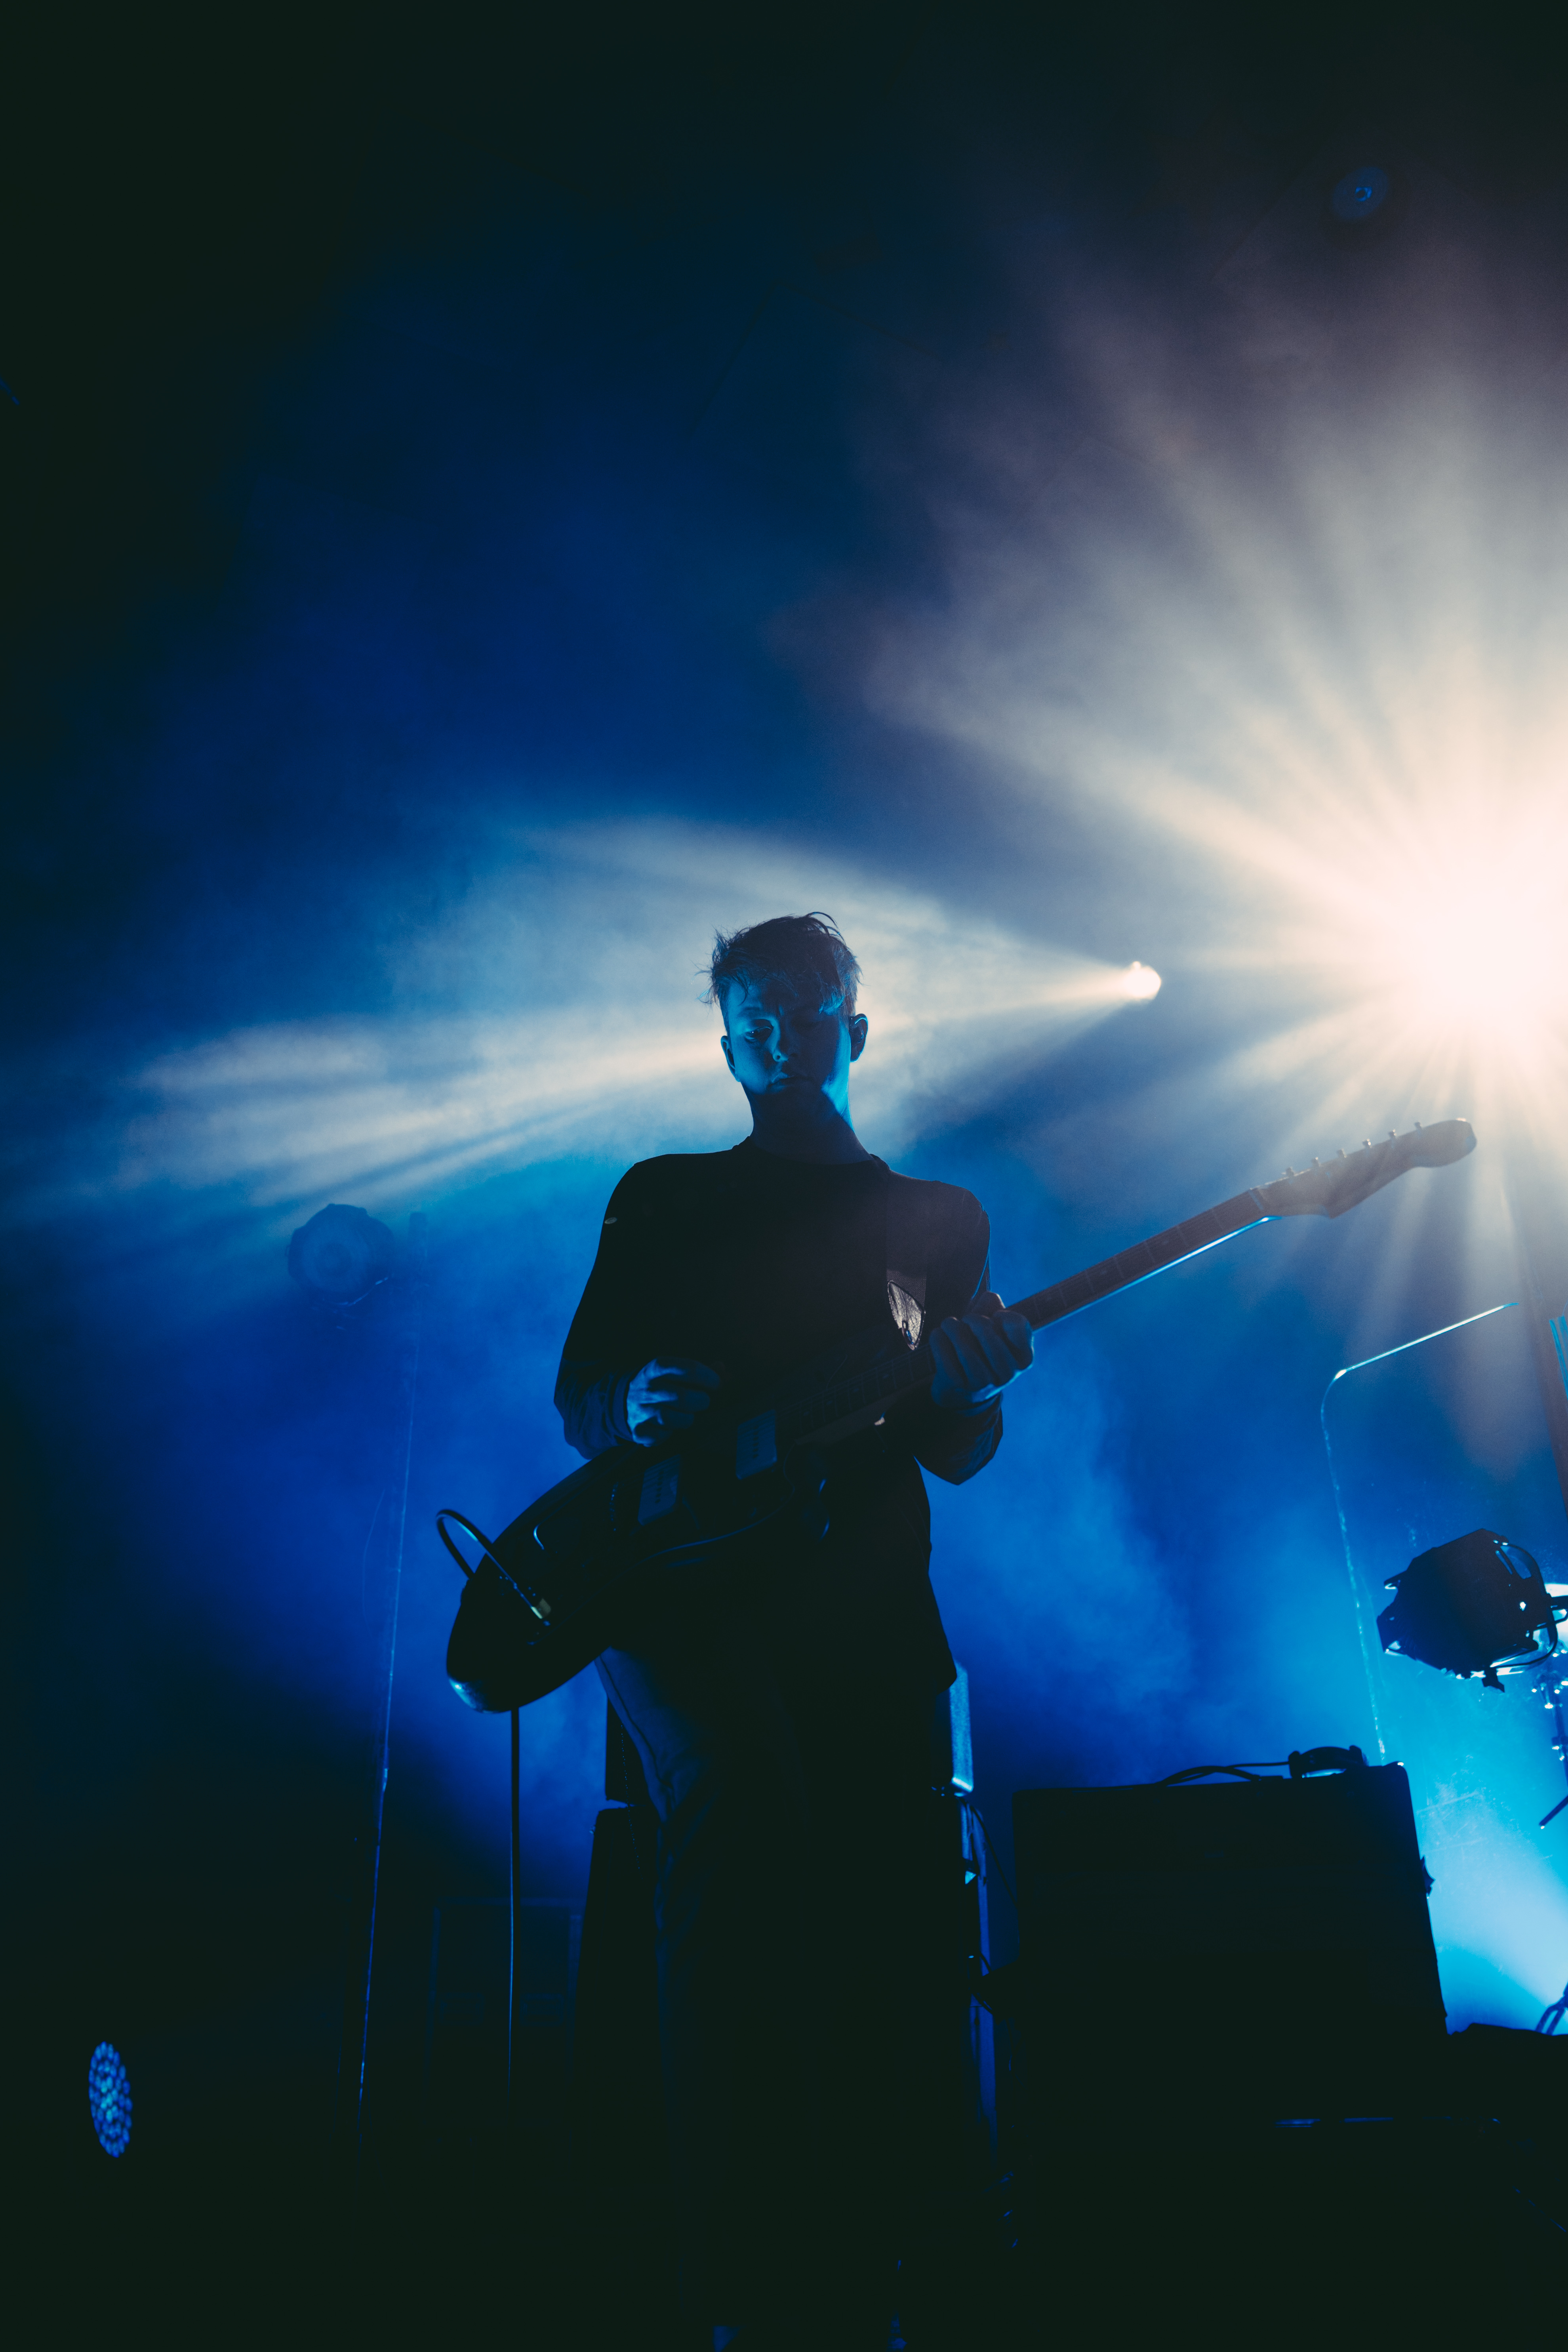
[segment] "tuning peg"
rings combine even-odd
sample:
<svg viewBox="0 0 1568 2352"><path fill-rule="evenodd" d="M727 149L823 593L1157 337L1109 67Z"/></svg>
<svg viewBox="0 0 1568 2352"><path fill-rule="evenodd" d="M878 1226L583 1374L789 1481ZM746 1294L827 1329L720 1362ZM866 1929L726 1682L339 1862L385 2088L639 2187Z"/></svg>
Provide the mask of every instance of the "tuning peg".
<svg viewBox="0 0 1568 2352"><path fill-rule="evenodd" d="M1422 1122L1416 1121L1414 1124L1414 1131L1418 1133L1422 1131Z"/></svg>
<svg viewBox="0 0 1568 2352"><path fill-rule="evenodd" d="M1370 1149L1372 1145L1372 1139L1369 1137L1363 1139L1363 1149Z"/></svg>
<svg viewBox="0 0 1568 2352"><path fill-rule="evenodd" d="M1342 1160L1345 1160L1347 1154L1342 1147L1338 1149L1336 1157Z"/></svg>
<svg viewBox="0 0 1568 2352"><path fill-rule="evenodd" d="M1321 1164L1320 1157L1314 1156L1312 1165L1314 1169L1320 1168Z"/></svg>
<svg viewBox="0 0 1568 2352"><path fill-rule="evenodd" d="M1392 1141L1397 1139L1395 1129L1391 1129L1388 1132L1387 1139Z"/></svg>

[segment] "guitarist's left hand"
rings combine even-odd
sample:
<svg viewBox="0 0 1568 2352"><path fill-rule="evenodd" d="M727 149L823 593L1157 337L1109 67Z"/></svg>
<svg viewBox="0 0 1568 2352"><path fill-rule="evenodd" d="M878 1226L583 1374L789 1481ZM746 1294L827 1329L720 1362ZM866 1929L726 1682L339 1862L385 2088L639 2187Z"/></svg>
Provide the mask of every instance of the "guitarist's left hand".
<svg viewBox="0 0 1568 2352"><path fill-rule="evenodd" d="M963 1318L949 1318L931 1334L931 1348L937 1370L930 1391L934 1404L950 1409L976 1410L987 1404L1034 1361L1033 1330L1024 1314L1005 1307L1000 1296L993 1291L977 1296Z"/></svg>

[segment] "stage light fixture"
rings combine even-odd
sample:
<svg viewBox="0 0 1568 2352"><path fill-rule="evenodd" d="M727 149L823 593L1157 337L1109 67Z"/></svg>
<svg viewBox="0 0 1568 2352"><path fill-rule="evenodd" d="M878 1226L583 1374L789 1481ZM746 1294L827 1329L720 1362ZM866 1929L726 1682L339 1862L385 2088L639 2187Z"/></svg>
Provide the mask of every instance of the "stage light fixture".
<svg viewBox="0 0 1568 2352"><path fill-rule="evenodd" d="M1366 246L1376 241L1403 216L1408 198L1407 184L1391 165L1366 160L1338 174L1325 189L1323 226L1331 241L1344 248Z"/></svg>
<svg viewBox="0 0 1568 2352"><path fill-rule="evenodd" d="M1121 994L1130 1001L1145 1001L1152 998L1159 992L1163 983L1159 972L1135 960L1122 974L1121 983Z"/></svg>
<svg viewBox="0 0 1568 2352"><path fill-rule="evenodd" d="M289 1271L295 1280L320 1299L340 1307L356 1304L392 1275L396 1249L391 1231L362 1208L335 1203L325 1207L293 1234L288 1254Z"/></svg>
<svg viewBox="0 0 1568 2352"><path fill-rule="evenodd" d="M1348 225L1363 223L1373 217L1387 202L1392 185L1389 174L1381 166L1368 163L1349 172L1335 183L1330 196L1330 209L1336 221Z"/></svg>
<svg viewBox="0 0 1568 2352"><path fill-rule="evenodd" d="M1533 1691L1552 1720L1553 1750L1568 1772L1568 1723L1563 1704L1568 1693L1568 1657L1560 1643L1558 1628L1568 1619L1568 1583L1547 1583L1533 1556L1492 1530L1481 1528L1423 1553L1384 1584L1397 1598L1376 1620L1383 1648L1466 1679L1479 1675L1483 1686L1501 1692L1503 1676L1533 1673ZM1542 1829L1568 1809L1565 1795L1537 1823ZM1563 2011L1548 2010L1538 2030L1554 2032Z"/></svg>
<svg viewBox="0 0 1568 2352"><path fill-rule="evenodd" d="M88 2088L89 2113L96 2136L107 2154L115 2159L122 2156L128 2147L132 2120L132 2102L126 2068L119 2053L109 2042L100 2042L92 2052L89 2065Z"/></svg>
<svg viewBox="0 0 1568 2352"><path fill-rule="evenodd" d="M1489 1529L1481 1528L1420 1554L1384 1584L1396 1597L1377 1619L1383 1647L1466 1679L1478 1675L1486 1686L1501 1689L1500 1675L1522 1672L1549 1659L1558 1647L1558 1623L1568 1615L1568 1591L1546 1584L1538 1563L1529 1552Z"/></svg>

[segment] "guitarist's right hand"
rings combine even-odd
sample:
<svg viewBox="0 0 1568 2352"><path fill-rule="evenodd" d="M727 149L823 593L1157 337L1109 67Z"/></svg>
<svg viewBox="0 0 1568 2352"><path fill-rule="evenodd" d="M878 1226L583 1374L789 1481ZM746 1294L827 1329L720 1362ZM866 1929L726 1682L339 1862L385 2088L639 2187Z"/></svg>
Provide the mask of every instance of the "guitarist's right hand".
<svg viewBox="0 0 1568 2352"><path fill-rule="evenodd" d="M625 1407L626 1420L634 1443L650 1447L670 1433L690 1427L698 1413L707 1409L712 1393L721 1384L719 1371L691 1358L652 1359L628 1381Z"/></svg>

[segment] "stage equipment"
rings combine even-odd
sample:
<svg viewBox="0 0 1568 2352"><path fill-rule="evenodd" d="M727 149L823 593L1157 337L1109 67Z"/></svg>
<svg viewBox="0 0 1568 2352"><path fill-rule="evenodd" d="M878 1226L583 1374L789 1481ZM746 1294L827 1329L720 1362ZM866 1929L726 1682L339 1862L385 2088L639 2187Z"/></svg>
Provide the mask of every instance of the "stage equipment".
<svg viewBox="0 0 1568 2352"><path fill-rule="evenodd" d="M324 1303L340 1307L355 1305L393 1275L396 1246L391 1230L362 1208L332 1203L320 1211L292 1235L288 1253L289 1274L307 1291Z"/></svg>
<svg viewBox="0 0 1568 2352"><path fill-rule="evenodd" d="M100 2042L92 2052L89 2065L88 2088L89 2116L99 2142L110 2158L119 2158L127 2151L132 2129L133 2105L126 2069L119 2051L109 2042Z"/></svg>
<svg viewBox="0 0 1568 2352"><path fill-rule="evenodd" d="M1339 1750L1346 1768L1325 1775L1321 1766L1335 1750L1299 1753L1290 1777L1258 1777L1258 1767L1207 1767L1237 1777L1212 1783L1023 1790L1013 1800L1022 1950L1013 2004L1022 2027L1031 2134L1113 2138L1231 2127L1238 2121L1385 2113L1444 2042L1444 2010L1408 1784L1401 1766L1367 1768L1354 1749Z"/></svg>
<svg viewBox="0 0 1568 2352"><path fill-rule="evenodd" d="M456 1509L437 1514L437 1531L467 1579L447 1652L447 1675L460 1698L480 1711L504 1711L554 1691L616 1640L616 1628L634 1594L653 1602L671 1567L789 1517L820 1535L813 1510L822 1486L820 1451L891 1420L929 1389L935 1366L915 1321L883 1323L845 1342L765 1393L718 1403L691 1430L648 1447L613 1446L541 1496L492 1542ZM1336 1218L1413 1168L1451 1165L1475 1149L1469 1123L1456 1118L1378 1142L1251 1189L1014 1304L1037 1331L1273 1217L1313 1214ZM484 1556L476 1570L452 1538L448 1524L462 1528ZM905 1297L889 1274L889 1299Z"/></svg>
<svg viewBox="0 0 1568 2352"><path fill-rule="evenodd" d="M1560 1647L1557 1627L1568 1619L1568 1585L1546 1582L1532 1555L1489 1529L1479 1529L1419 1555L1385 1584L1398 1597L1377 1619L1384 1648L1464 1678L1479 1675L1483 1686L1502 1691L1502 1676L1535 1672L1542 1702L1552 1720L1552 1747L1568 1773L1568 1732L1562 1705L1568 1684L1568 1657ZM1568 1806L1566 1795L1537 1824L1543 1828Z"/></svg>
<svg viewBox="0 0 1568 2352"><path fill-rule="evenodd" d="M1384 1581L1396 1597L1377 1620L1383 1648L1465 1678L1479 1675L1485 1687L1501 1690L1500 1675L1519 1673L1547 1659L1558 1647L1557 1624L1568 1616L1568 1588L1548 1587L1532 1555L1491 1530L1481 1528L1415 1556L1405 1569Z"/></svg>

